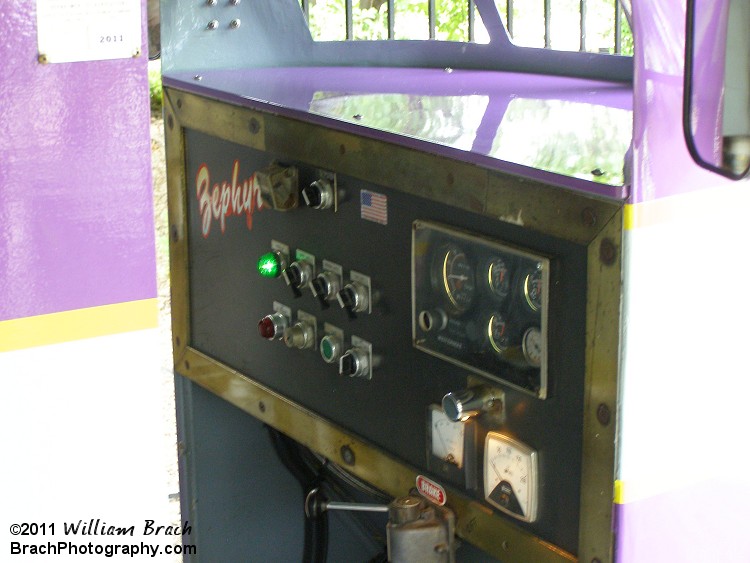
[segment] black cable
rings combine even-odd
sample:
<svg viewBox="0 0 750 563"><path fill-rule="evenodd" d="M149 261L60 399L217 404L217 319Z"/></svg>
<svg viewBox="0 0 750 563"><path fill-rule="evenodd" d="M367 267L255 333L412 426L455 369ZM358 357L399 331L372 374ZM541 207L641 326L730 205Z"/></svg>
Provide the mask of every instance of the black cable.
<svg viewBox="0 0 750 563"><path fill-rule="evenodd" d="M298 482L302 488L305 507L314 507L316 502L307 502L308 495L316 489L319 500L324 500L326 491L330 492L333 498L357 503L356 492L371 497L377 502L387 503L391 501L391 497L376 489L341 467L300 444L277 430L267 426L272 444L281 462ZM327 557L329 534L329 525L328 512L313 512L305 517L303 559L303 563L325 563ZM387 561L384 530L378 527L363 513L353 513L352 520L366 536L370 537L376 547L383 551L370 561L376 563Z"/></svg>
<svg viewBox="0 0 750 563"><path fill-rule="evenodd" d="M267 427L272 444L280 460L285 467L299 483L302 489L303 506L307 499L308 493L319 486L321 480L320 475L324 464L319 464L315 469L305 457L295 442L271 427ZM304 530L303 563L325 563L327 558L328 540L328 514L324 513L305 515Z"/></svg>

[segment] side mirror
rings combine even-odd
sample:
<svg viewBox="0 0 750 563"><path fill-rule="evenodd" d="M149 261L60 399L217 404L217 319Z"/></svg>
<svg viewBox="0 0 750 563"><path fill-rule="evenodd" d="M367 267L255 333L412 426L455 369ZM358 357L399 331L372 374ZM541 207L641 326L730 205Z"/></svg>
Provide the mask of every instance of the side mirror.
<svg viewBox="0 0 750 563"><path fill-rule="evenodd" d="M687 0L687 11L683 121L684 132L690 153L699 165L731 179L740 179L750 175L750 33L750 3L745 0Z"/></svg>

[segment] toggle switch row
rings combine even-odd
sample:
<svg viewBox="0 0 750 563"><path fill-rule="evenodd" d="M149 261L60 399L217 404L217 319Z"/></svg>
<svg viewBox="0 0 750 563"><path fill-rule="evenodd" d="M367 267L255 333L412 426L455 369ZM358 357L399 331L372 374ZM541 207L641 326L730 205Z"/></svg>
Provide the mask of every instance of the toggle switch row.
<svg viewBox="0 0 750 563"><path fill-rule="evenodd" d="M323 360L330 364L337 364L339 374L357 378L371 379L373 370L380 362L380 357L372 355L372 345L363 339L352 335L350 348L345 349L344 333L339 329L325 322L323 329L325 333L318 343L317 338L317 321L315 317L301 310L297 314L297 322L291 323L289 311L282 311L283 307L275 307L276 312L265 316L257 323L260 336L267 340L283 340L287 347L303 350L317 348Z"/></svg>
<svg viewBox="0 0 750 563"><path fill-rule="evenodd" d="M289 262L289 249L278 243L272 243L272 250L262 255L257 264L257 270L261 276L269 278L282 277L296 298L302 296L302 290L309 289L323 310L329 308L331 303L336 303L347 312L350 319L355 319L358 313L370 313L378 296L377 292L373 293L369 276L355 271L349 271L349 281L344 283L343 267L327 260L323 260L321 270L317 271L315 256L299 249L295 253L295 261Z"/></svg>

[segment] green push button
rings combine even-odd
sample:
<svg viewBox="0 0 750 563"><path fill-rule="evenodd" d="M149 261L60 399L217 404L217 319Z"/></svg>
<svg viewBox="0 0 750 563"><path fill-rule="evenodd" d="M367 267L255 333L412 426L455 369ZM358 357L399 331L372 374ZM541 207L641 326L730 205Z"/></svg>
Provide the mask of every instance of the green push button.
<svg viewBox="0 0 750 563"><path fill-rule="evenodd" d="M321 340L319 349L321 356L326 363L335 363L340 354L340 345L338 340L339 339L332 335L326 335Z"/></svg>
<svg viewBox="0 0 750 563"><path fill-rule="evenodd" d="M269 252L262 255L259 259L257 265L258 273L262 276L268 278L276 278L281 274L282 268L282 260L277 252Z"/></svg>

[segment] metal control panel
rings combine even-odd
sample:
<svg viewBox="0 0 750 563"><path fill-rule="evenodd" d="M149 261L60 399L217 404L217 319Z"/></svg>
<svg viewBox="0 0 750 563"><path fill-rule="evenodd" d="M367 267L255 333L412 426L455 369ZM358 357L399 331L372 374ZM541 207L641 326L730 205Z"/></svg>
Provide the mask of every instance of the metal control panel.
<svg viewBox="0 0 750 563"><path fill-rule="evenodd" d="M393 159L382 173L365 178L345 162L355 138L342 140L323 128L256 113L265 142L244 142L204 123L203 112L190 114L191 104L220 113L231 107L171 91L173 115L183 117L176 128L182 142L183 185L173 187L173 221L184 220L182 232L177 226L172 260L177 312L175 330L178 371L271 425L277 427L393 496L405 494L418 483L457 513L456 532L500 559L505 545L519 546L522 560L539 552L552 559L578 556L587 529L586 470L583 462L590 438L587 357L592 357L586 332L592 308L587 288L599 283L591 271L591 242L596 236L540 223L534 228L473 210L473 194L440 202L420 187L414 188L396 172L416 165L407 153L386 145L377 149ZM471 178L449 164L455 183L471 185ZM523 189L537 197L550 188L526 184ZM318 139L319 145L287 143L289 139ZM273 127L289 127L295 134L274 136ZM587 210L588 201L574 199L571 204ZM505 178L498 192L516 187Z"/></svg>

